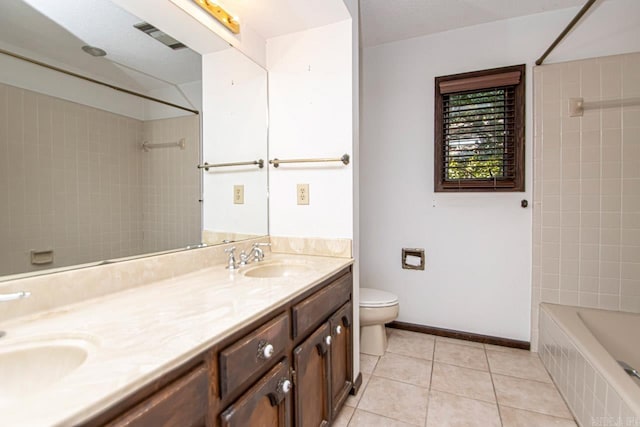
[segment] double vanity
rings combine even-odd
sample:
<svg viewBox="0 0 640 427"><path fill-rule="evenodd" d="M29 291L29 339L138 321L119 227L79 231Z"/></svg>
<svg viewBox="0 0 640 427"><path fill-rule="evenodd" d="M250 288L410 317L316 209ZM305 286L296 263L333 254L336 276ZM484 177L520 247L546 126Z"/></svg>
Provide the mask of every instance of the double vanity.
<svg viewBox="0 0 640 427"><path fill-rule="evenodd" d="M219 254L214 264L143 285L34 313L0 323L6 334L0 341L0 425L101 425L128 426L169 425L174 426L329 425L353 388L353 319L351 258L269 253L263 261L251 263L236 270L229 270ZM183 260L191 254L200 258L213 247L177 254ZM33 290L30 298L38 298L37 291ZM110 268L115 266L99 266L91 269ZM177 255L162 255L168 260Z"/></svg>
<svg viewBox="0 0 640 427"><path fill-rule="evenodd" d="M252 29L242 16L244 32L236 37L213 25L195 1L19 0L1 3L0 96L0 123L6 123L6 137L0 137L0 151L7 154L0 171L10 185L0 186L0 250L0 426L159 425L181 426L330 425L354 386L353 327L352 225L354 208L353 161L346 153L353 153L353 58L351 53L354 27L345 4L338 0L322 23L315 18L291 32L268 37ZM315 6L305 8L304 15L314 18ZM88 33L86 22L99 23ZM259 62L242 53L248 49ZM315 163L307 167L285 163Z"/></svg>

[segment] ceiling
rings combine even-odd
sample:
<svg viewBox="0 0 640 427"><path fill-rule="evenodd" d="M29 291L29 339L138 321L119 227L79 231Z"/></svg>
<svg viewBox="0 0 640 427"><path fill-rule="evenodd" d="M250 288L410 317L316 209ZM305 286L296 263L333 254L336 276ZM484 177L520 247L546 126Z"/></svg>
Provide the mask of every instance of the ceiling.
<svg viewBox="0 0 640 427"><path fill-rule="evenodd" d="M339 0L221 0L217 2L231 14L240 18L240 23L249 26L264 39L275 37L282 35L331 24L349 19L350 15L343 1Z"/></svg>
<svg viewBox="0 0 640 427"><path fill-rule="evenodd" d="M587 0L360 0L361 26L362 47L368 47L391 42L505 19L583 5Z"/></svg>
<svg viewBox="0 0 640 427"><path fill-rule="evenodd" d="M149 92L169 86L201 80L201 56L188 49L174 51L134 28L141 20L106 0L0 0L0 46L14 47L25 55L105 79L112 83L134 90ZM585 0L360 0L362 46L366 47L499 20L583 5ZM240 18L241 23L249 26L264 39L333 23L350 18L343 1L313 0L220 0L221 5ZM79 49L87 44L105 49L109 54L103 58L92 58ZM221 38L219 46L212 46L212 51L225 49L229 47Z"/></svg>
<svg viewBox="0 0 640 427"><path fill-rule="evenodd" d="M9 0L1 0L0 5L0 45L23 55L100 79L129 89L148 93L152 91L180 84L201 80L201 56L189 49L173 50L133 27L142 20L121 9L108 0ZM80 49L85 45L97 46L107 51L107 56L101 58L89 56ZM220 49L229 47L221 41Z"/></svg>

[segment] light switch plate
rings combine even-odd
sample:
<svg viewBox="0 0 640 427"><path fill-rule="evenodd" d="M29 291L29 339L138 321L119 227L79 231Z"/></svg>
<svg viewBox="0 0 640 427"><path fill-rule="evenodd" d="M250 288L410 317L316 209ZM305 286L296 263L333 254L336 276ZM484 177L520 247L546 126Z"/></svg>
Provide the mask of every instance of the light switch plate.
<svg viewBox="0 0 640 427"><path fill-rule="evenodd" d="M309 205L309 184L297 184L297 204L300 205Z"/></svg>
<svg viewBox="0 0 640 427"><path fill-rule="evenodd" d="M234 185L233 202L235 204L244 204L244 185Z"/></svg>

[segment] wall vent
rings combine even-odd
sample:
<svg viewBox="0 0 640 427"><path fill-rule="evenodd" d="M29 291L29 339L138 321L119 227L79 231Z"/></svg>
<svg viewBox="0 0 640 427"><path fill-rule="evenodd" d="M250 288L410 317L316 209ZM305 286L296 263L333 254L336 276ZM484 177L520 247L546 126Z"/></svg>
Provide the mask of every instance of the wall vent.
<svg viewBox="0 0 640 427"><path fill-rule="evenodd" d="M186 48L186 46L177 40L148 23L142 22L134 25L135 28L143 32L158 41L172 49L175 50Z"/></svg>

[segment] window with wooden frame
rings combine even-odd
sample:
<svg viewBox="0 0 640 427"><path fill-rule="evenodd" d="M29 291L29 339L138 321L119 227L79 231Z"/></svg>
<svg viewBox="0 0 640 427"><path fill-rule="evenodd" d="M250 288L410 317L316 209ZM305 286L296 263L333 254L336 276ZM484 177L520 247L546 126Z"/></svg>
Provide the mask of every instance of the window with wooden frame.
<svg viewBox="0 0 640 427"><path fill-rule="evenodd" d="M525 153L524 138L525 116L525 65L514 66L454 75L436 77L435 83L435 192L472 191L524 191L524 157Z"/></svg>

